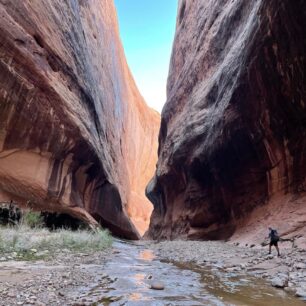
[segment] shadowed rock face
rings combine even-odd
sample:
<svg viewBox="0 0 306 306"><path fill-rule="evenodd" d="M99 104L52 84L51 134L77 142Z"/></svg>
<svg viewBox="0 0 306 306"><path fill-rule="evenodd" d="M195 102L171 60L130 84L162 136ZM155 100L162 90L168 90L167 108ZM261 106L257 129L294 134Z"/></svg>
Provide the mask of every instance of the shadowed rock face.
<svg viewBox="0 0 306 306"><path fill-rule="evenodd" d="M0 0L0 201L13 200L21 204L27 203L34 208L70 214L93 224L97 221L111 229L115 234L128 238L136 239L148 226L151 206L144 196L144 189L155 168L157 146L156 141L159 122L158 114L146 106L136 87L127 65L119 37L115 8L112 0L73 1L52 0L16 1Z"/></svg>
<svg viewBox="0 0 306 306"><path fill-rule="evenodd" d="M172 238L179 237L209 239L227 238L246 224L251 212L261 207L268 207L277 196L279 201L263 214L257 214L257 221L263 220L275 209L279 212L278 221L282 220L282 214L288 201L294 202L305 189L306 159L306 74L306 2L301 0L294 1L234 0L180 0L179 5L177 26L168 81L167 102L163 110L159 142L159 158L156 174L147 188L147 193L154 206L149 232L149 236L156 238ZM292 219L286 229L288 233L305 227L305 222L298 224ZM295 209L305 209L305 201L299 201ZM281 199L286 195L286 202Z"/></svg>

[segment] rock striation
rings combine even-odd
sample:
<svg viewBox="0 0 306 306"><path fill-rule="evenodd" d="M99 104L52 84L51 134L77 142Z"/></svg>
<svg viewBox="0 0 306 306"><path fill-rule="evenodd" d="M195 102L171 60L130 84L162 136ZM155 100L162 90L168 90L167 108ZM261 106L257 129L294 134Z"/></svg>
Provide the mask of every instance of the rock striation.
<svg viewBox="0 0 306 306"><path fill-rule="evenodd" d="M147 228L152 208L144 194L145 185L153 174L157 158L157 136L160 119L158 113L147 107L137 88L127 65L120 39L115 8L112 0L96 0L88 1L36 0L14 1L0 0L0 201L13 201L32 208L70 214L93 224L100 223L116 234L131 239L137 239Z"/></svg>
<svg viewBox="0 0 306 306"><path fill-rule="evenodd" d="M226 239L237 233L244 236L246 229L266 231L266 226L277 224L279 232L288 235L306 232L305 214L306 134L306 57L306 2L301 0L294 1L236 0L179 0L176 35L174 42L167 88L167 101L162 113L157 171L147 188L147 195L154 204L148 236L155 238Z"/></svg>

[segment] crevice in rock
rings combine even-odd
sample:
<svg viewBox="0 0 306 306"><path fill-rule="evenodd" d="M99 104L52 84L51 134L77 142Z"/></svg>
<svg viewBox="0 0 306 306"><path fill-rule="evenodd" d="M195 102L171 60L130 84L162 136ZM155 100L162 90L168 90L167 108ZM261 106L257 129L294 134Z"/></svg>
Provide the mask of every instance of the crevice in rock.
<svg viewBox="0 0 306 306"><path fill-rule="evenodd" d="M33 35L33 37L36 43L42 48L44 48L45 43L44 42L44 41L40 35L36 33L36 34Z"/></svg>
<svg viewBox="0 0 306 306"><path fill-rule="evenodd" d="M20 45L24 45L27 43L22 39L18 39L18 38L14 40L16 43L16 44Z"/></svg>
<svg viewBox="0 0 306 306"><path fill-rule="evenodd" d="M59 72L60 70L60 64L57 59L54 55L51 54L47 56L47 60L49 65L54 72Z"/></svg>
<svg viewBox="0 0 306 306"><path fill-rule="evenodd" d="M63 228L73 230L84 229L89 228L88 224L87 224L83 221L72 216L68 214L62 213L58 213L42 212L41 215L42 215L45 226L51 230L61 229Z"/></svg>
<svg viewBox="0 0 306 306"><path fill-rule="evenodd" d="M186 4L185 0L183 0L183 2L181 6L181 8L179 14L179 24L181 24L184 17L186 8Z"/></svg>

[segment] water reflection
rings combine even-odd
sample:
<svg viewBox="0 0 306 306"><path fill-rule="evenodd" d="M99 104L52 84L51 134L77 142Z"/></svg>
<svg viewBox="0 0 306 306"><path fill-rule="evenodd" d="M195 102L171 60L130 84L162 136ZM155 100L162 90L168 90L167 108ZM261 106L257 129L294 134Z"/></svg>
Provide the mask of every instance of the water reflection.
<svg viewBox="0 0 306 306"><path fill-rule="evenodd" d="M137 292L130 294L128 300L131 301L137 302L138 301L149 301L149 298L144 296L140 293L135 293Z"/></svg>
<svg viewBox="0 0 306 306"><path fill-rule="evenodd" d="M155 257L154 253L150 250L147 249L140 251L138 258L146 261L152 261Z"/></svg>
<svg viewBox="0 0 306 306"><path fill-rule="evenodd" d="M135 274L133 277L135 280L135 284L139 286L141 286L145 283L143 282L145 278L145 274L143 274L137 273L139 274Z"/></svg>

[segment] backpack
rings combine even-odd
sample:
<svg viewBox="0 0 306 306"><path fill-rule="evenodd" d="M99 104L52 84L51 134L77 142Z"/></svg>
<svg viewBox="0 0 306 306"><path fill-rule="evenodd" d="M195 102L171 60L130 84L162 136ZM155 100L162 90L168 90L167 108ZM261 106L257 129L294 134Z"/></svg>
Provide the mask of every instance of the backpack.
<svg viewBox="0 0 306 306"><path fill-rule="evenodd" d="M277 231L272 229L271 232L271 240L274 241L279 241L279 236L277 232Z"/></svg>

